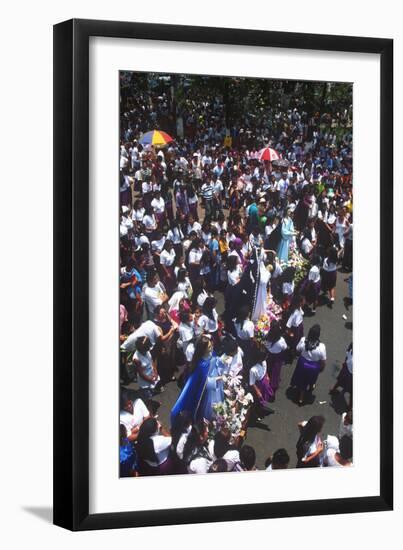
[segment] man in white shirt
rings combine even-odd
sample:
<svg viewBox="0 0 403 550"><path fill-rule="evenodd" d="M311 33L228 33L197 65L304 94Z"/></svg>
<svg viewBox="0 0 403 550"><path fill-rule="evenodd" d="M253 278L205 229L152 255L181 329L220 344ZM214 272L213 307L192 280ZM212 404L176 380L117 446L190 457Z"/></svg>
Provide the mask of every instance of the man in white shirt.
<svg viewBox="0 0 403 550"><path fill-rule="evenodd" d="M137 439L139 430L141 425L145 419L151 417L150 412L144 403L141 399L132 400L127 398L123 398L122 409L120 412L120 423L125 426L127 433L127 437L129 441L134 441Z"/></svg>
<svg viewBox="0 0 403 550"><path fill-rule="evenodd" d="M131 334L128 337L121 346L121 350L125 352L133 352L136 348L135 343L138 338L143 337L147 337L150 341L153 347L154 347L159 337L162 336L162 332L160 328L151 320L147 320L140 325L140 327Z"/></svg>
<svg viewBox="0 0 403 550"><path fill-rule="evenodd" d="M164 285L159 281L159 277L156 272L150 274L147 284L143 288L143 298L145 302L149 318L152 318L154 314L154 310L156 306L161 305L168 301L169 298L166 292Z"/></svg>

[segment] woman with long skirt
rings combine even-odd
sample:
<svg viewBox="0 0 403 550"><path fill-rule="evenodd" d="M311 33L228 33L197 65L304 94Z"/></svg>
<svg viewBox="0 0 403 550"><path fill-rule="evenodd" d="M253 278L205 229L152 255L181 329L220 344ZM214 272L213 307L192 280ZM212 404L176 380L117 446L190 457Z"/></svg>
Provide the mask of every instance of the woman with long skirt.
<svg viewBox="0 0 403 550"><path fill-rule="evenodd" d="M269 402L273 401L274 393L267 371L267 364L266 360L267 352L264 346L260 344L254 344L250 353L250 363L251 367L249 370L249 385L254 398L254 411L257 418L258 419L262 417L267 409Z"/></svg>
<svg viewBox="0 0 403 550"><path fill-rule="evenodd" d="M298 403L301 407L304 403L305 392L314 390L320 372L325 368L326 360L326 347L320 340L320 326L317 323L310 328L307 338L302 337L297 347L297 351L300 355L290 383L290 387L296 387L298 391Z"/></svg>

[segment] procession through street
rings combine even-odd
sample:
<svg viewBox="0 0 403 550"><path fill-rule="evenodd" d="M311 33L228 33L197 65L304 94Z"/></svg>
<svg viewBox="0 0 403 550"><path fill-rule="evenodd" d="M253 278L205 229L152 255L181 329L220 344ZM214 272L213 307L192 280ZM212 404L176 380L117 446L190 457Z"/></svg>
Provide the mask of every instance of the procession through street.
<svg viewBox="0 0 403 550"><path fill-rule="evenodd" d="M120 72L120 264L119 269L120 303L120 446L120 477L177 474L192 474L315 467L350 467L353 462L353 259L352 86L342 83L318 83Z"/></svg>

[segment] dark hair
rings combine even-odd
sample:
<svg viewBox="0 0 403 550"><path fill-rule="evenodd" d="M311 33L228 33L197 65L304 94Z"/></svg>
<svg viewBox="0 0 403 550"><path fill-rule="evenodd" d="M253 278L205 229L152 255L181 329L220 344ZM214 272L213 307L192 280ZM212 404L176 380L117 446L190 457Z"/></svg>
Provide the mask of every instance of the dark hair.
<svg viewBox="0 0 403 550"><path fill-rule="evenodd" d="M312 266L319 266L321 262L321 259L319 255L318 254L314 254L311 258L311 262Z"/></svg>
<svg viewBox="0 0 403 550"><path fill-rule="evenodd" d="M148 461L157 462L157 458L155 452L154 445L151 436L155 434L158 428L158 423L156 419L151 417L144 420L140 427L136 444L136 447L139 457Z"/></svg>
<svg viewBox="0 0 403 550"><path fill-rule="evenodd" d="M337 264L338 257L337 250L333 247L329 249L327 257L328 263Z"/></svg>
<svg viewBox="0 0 403 550"><path fill-rule="evenodd" d="M270 329L268 333L266 338L268 342L272 345L276 343L282 336L282 330L280 322L276 320L273 320L270 325Z"/></svg>
<svg viewBox="0 0 403 550"><path fill-rule="evenodd" d="M171 239L166 239L163 246L163 250L167 250L167 246L171 245L172 247L173 245L173 243Z"/></svg>
<svg viewBox="0 0 403 550"><path fill-rule="evenodd" d="M199 237L196 237L191 243L188 250L188 254L192 249L198 248L203 242Z"/></svg>
<svg viewBox="0 0 403 550"><path fill-rule="evenodd" d="M233 254L228 256L226 261L227 269L227 270L231 272L231 271L235 270L238 263L238 256Z"/></svg>
<svg viewBox="0 0 403 550"><path fill-rule="evenodd" d="M119 436L120 444L122 444L127 437L127 430L124 424L120 424L119 429Z"/></svg>
<svg viewBox="0 0 403 550"><path fill-rule="evenodd" d="M205 335L201 335L196 341L195 348L191 363L190 370L191 374L194 371L200 361L206 353L210 342L210 338Z"/></svg>
<svg viewBox="0 0 403 550"><path fill-rule="evenodd" d="M136 339L135 345L137 350L141 353L146 353L150 350L151 346L151 342L147 336L141 336Z"/></svg>
<svg viewBox="0 0 403 550"><path fill-rule="evenodd" d="M245 321L248 319L249 315L249 307L248 305L244 305L239 308L237 316L235 321L240 324L242 330Z"/></svg>
<svg viewBox="0 0 403 550"><path fill-rule="evenodd" d="M186 281L185 280L187 271L185 268L181 268L178 270L177 277L177 281L178 283Z"/></svg>
<svg viewBox="0 0 403 550"><path fill-rule="evenodd" d="M193 425L184 447L183 455L183 459L185 463L189 463L194 455L194 452L199 449L203 446L202 439L203 434L206 430L206 426L203 420L193 424Z"/></svg>
<svg viewBox="0 0 403 550"><path fill-rule="evenodd" d="M254 365L263 361L264 361L267 355L267 351L265 347L260 343L256 341L253 341L253 345L251 347L249 356L248 361L250 365L251 366L255 366Z"/></svg>
<svg viewBox="0 0 403 550"><path fill-rule="evenodd" d="M158 275L157 271L154 268L147 273L147 279L146 277L147 283L148 283Z"/></svg>
<svg viewBox="0 0 403 550"><path fill-rule="evenodd" d="M340 439L339 446L339 450L341 457L345 460L351 460L353 456L353 443L352 438L346 435Z"/></svg>
<svg viewBox="0 0 403 550"><path fill-rule="evenodd" d="M145 215L153 216L154 215L154 211L150 204L146 204L144 205L145 211Z"/></svg>
<svg viewBox="0 0 403 550"><path fill-rule="evenodd" d="M307 351L311 351L315 349L319 346L320 342L320 335L321 329L319 324L314 324L309 330L307 337L305 341L305 350Z"/></svg>
<svg viewBox="0 0 403 550"><path fill-rule="evenodd" d="M224 354L234 356L238 350L238 343L236 339L230 335L226 335L224 339L222 341L220 345L220 349L218 353L219 355Z"/></svg>
<svg viewBox="0 0 403 550"><path fill-rule="evenodd" d="M208 473L219 473L226 472L228 471L228 467L227 462L223 459L220 458L213 462L210 467L208 471Z"/></svg>
<svg viewBox="0 0 403 550"><path fill-rule="evenodd" d="M325 420L324 416L312 416L308 421L304 427L302 428L300 436L297 443L297 456L300 460L306 453L306 444L310 445L314 440L317 434L322 430Z"/></svg>
<svg viewBox="0 0 403 550"><path fill-rule="evenodd" d="M214 310L216 303L216 301L214 297L212 297L208 296L205 300L203 304L202 310L203 314L210 318L212 320L214 320L213 310Z"/></svg>
<svg viewBox="0 0 403 550"><path fill-rule="evenodd" d="M191 312L187 310L184 310L179 312L179 319L181 323L189 323Z"/></svg>
<svg viewBox="0 0 403 550"><path fill-rule="evenodd" d="M284 448L280 448L274 452L271 458L271 461L272 469L286 469L290 461L290 458L288 453Z"/></svg>
<svg viewBox="0 0 403 550"><path fill-rule="evenodd" d="M191 414L187 410L182 410L179 414L175 416L174 420L171 427L172 446L174 450L175 450L181 436L191 424L192 422Z"/></svg>
<svg viewBox="0 0 403 550"><path fill-rule="evenodd" d="M209 250L207 249L203 251L200 261L200 265L209 265L211 261L211 255Z"/></svg>
<svg viewBox="0 0 403 550"><path fill-rule="evenodd" d="M256 453L253 447L252 447L248 445L243 445L240 451L240 460L242 464L245 468L247 470L252 470L255 465L256 459Z"/></svg>
<svg viewBox="0 0 403 550"><path fill-rule="evenodd" d="M288 311L289 314L293 313L294 311L300 307L302 302L304 298L301 294L296 293L294 295L289 308Z"/></svg>
<svg viewBox="0 0 403 550"><path fill-rule="evenodd" d="M164 305L160 304L156 306L155 305L154 312L154 316L157 316L160 312L162 310L166 311Z"/></svg>
<svg viewBox="0 0 403 550"><path fill-rule="evenodd" d="M214 453L217 458L222 458L225 454L231 447L229 443L231 435L231 431L227 428L223 428L215 434L214 439Z"/></svg>
<svg viewBox="0 0 403 550"><path fill-rule="evenodd" d="M289 266L283 271L282 278L282 282L285 283L291 283L294 279L296 271L294 267L290 266Z"/></svg>

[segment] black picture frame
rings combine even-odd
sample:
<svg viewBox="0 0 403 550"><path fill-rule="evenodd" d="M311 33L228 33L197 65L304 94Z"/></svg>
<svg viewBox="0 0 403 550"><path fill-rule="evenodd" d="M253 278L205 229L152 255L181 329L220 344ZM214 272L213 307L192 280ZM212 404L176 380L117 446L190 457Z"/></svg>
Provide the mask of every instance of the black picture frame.
<svg viewBox="0 0 403 550"><path fill-rule="evenodd" d="M54 25L54 524L72 530L83 530L207 522L392 510L393 506L393 163L393 39L369 38L185 26L89 20L70 20ZM380 447L380 493L369 497L220 506L93 514L89 513L89 255L90 248L88 219L89 196L89 39L93 36L236 45L242 45L381 54L380 102L381 112L380 135L381 150L380 169L381 195L380 206L381 225L380 276L380 335L382 366L380 381L380 412L381 416Z"/></svg>

